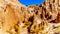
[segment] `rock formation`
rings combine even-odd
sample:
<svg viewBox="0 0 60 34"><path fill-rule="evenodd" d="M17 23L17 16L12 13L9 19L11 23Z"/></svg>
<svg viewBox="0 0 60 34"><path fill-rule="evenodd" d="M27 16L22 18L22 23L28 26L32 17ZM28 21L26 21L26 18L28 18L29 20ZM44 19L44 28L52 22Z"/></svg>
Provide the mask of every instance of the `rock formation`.
<svg viewBox="0 0 60 34"><path fill-rule="evenodd" d="M0 34L60 34L60 0L46 0L43 4L39 5L25 6L18 2L18 0L0 0Z"/></svg>

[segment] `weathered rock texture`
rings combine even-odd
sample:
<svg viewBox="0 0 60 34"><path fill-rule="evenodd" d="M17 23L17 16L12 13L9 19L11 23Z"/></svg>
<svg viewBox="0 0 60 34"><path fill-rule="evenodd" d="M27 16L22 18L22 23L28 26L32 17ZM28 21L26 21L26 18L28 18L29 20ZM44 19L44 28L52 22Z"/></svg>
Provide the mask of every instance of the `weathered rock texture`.
<svg viewBox="0 0 60 34"><path fill-rule="evenodd" d="M37 5L27 6L27 7L19 3L18 0L0 0L0 34L60 34L60 0L47 0L41 5Z"/></svg>

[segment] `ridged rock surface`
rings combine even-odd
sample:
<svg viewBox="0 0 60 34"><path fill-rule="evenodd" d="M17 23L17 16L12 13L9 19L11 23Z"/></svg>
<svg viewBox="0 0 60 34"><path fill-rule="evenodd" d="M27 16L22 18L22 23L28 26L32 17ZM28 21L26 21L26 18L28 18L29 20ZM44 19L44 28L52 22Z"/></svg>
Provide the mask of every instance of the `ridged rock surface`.
<svg viewBox="0 0 60 34"><path fill-rule="evenodd" d="M18 0L0 0L0 34L60 34L60 0L46 0L43 4L39 5L25 6L18 2Z"/></svg>

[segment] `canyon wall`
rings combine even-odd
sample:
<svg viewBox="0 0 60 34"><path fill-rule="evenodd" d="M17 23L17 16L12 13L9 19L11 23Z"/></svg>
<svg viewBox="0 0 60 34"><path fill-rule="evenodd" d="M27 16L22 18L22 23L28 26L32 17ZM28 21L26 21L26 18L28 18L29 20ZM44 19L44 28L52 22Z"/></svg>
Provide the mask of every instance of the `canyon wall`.
<svg viewBox="0 0 60 34"><path fill-rule="evenodd" d="M60 32L60 0L46 0L43 4L39 5L25 6L18 2L18 0L0 0L0 34L57 34L55 33L59 34Z"/></svg>

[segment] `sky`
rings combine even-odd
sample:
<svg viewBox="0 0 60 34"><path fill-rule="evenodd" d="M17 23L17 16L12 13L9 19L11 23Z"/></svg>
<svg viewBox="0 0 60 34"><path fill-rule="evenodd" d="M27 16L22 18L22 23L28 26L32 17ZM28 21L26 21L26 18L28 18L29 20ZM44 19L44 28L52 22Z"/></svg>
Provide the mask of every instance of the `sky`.
<svg viewBox="0 0 60 34"><path fill-rule="evenodd" d="M40 5L41 4L46 0L19 0L20 3L26 6L35 5L35 4Z"/></svg>

